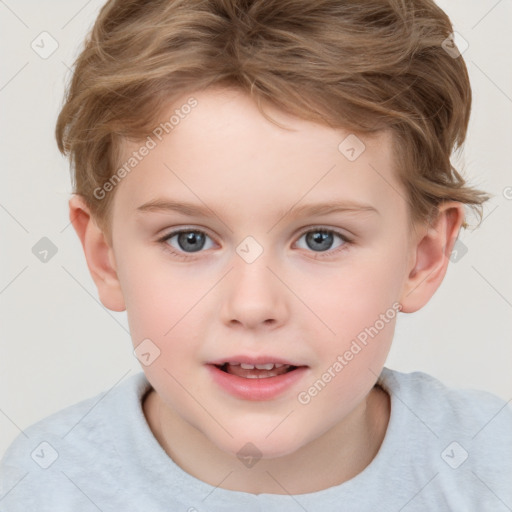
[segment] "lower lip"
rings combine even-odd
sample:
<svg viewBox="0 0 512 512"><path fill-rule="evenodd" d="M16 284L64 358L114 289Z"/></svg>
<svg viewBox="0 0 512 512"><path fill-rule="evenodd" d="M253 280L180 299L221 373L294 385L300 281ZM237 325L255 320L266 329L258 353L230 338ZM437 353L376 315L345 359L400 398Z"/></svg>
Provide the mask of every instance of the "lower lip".
<svg viewBox="0 0 512 512"><path fill-rule="evenodd" d="M238 398L255 401L260 401L269 400L277 397L295 385L304 375L308 368L306 367L299 367L292 371L274 377L250 379L237 376L228 373L221 370L214 365L209 364L208 367L213 379L220 387L230 394Z"/></svg>

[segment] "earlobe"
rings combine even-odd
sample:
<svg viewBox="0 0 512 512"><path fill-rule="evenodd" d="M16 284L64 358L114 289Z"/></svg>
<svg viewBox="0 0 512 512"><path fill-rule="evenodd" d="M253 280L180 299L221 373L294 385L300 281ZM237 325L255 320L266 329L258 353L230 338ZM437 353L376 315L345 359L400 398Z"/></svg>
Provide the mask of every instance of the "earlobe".
<svg viewBox="0 0 512 512"><path fill-rule="evenodd" d="M459 233L460 228L464 220L464 208L462 204L457 202L448 202L440 205L438 216L432 225L426 226L418 241L414 242L412 264L401 296L402 312L411 313L420 309L428 302L440 285L446 273L452 250Z"/></svg>
<svg viewBox="0 0 512 512"><path fill-rule="evenodd" d="M126 308L116 269L113 249L107 240L106 236L96 223L84 198L75 194L69 201L69 214L70 220L81 242L89 270L98 290L99 298L105 307L113 311L124 311Z"/></svg>

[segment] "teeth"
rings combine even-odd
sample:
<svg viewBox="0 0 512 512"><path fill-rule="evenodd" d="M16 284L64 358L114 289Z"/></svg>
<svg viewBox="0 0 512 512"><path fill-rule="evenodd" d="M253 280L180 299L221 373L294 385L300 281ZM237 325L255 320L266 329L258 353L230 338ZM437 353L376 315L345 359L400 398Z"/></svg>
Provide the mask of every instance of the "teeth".
<svg viewBox="0 0 512 512"><path fill-rule="evenodd" d="M274 364L272 363L269 363L265 364L255 365L256 368L260 370L270 370L274 368Z"/></svg>
<svg viewBox="0 0 512 512"><path fill-rule="evenodd" d="M271 374L262 375L264 374L256 375L249 375L245 376L245 378L252 379L263 379L277 376L277 373L269 373Z"/></svg>
<svg viewBox="0 0 512 512"><path fill-rule="evenodd" d="M239 366L245 370L255 370L253 369L268 371L285 367L287 368L291 365L286 364L276 363L271 363L257 364L255 365L247 363L242 363L234 361L230 361L224 364L232 366ZM254 377L249 377L252 378Z"/></svg>
<svg viewBox="0 0 512 512"><path fill-rule="evenodd" d="M246 363L234 363L230 362L229 364L234 365L240 365L242 369L250 370L254 369L263 370L269 371L275 368L280 368L284 366L288 366L289 365L271 363L259 364L254 365Z"/></svg>

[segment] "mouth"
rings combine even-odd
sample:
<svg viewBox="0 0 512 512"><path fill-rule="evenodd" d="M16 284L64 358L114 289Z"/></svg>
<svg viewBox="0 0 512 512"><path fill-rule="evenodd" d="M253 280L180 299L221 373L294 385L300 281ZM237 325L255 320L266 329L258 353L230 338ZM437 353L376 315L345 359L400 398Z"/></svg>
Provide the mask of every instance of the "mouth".
<svg viewBox="0 0 512 512"><path fill-rule="evenodd" d="M206 365L214 382L225 392L239 399L257 401L276 399L299 385L309 372L309 366L301 365L296 362L288 361L270 356L249 357L245 356L232 356L227 360L219 360L211 362Z"/></svg>
<svg viewBox="0 0 512 512"><path fill-rule="evenodd" d="M233 361L215 365L218 369L228 374L247 379L263 379L275 377L291 372L299 368L300 367L289 364L268 362L270 363L257 364L243 363Z"/></svg>

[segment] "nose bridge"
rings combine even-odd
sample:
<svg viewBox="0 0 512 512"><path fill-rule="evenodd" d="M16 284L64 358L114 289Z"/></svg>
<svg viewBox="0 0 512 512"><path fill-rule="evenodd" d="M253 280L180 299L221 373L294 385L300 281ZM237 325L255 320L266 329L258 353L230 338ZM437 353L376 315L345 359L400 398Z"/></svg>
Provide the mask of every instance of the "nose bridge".
<svg viewBox="0 0 512 512"><path fill-rule="evenodd" d="M228 323L239 323L253 328L260 324L279 324L284 321L287 313L285 291L273 274L269 269L270 263L270 255L269 251L263 251L256 257L249 240L248 244L249 250L241 253L239 246L233 260L233 269L226 284L226 293L223 305L223 320ZM243 249L248 249L246 245L240 244ZM246 256L252 252L250 259Z"/></svg>
<svg viewBox="0 0 512 512"><path fill-rule="evenodd" d="M245 283L251 286L256 285L262 285L268 281L269 273L268 266L272 265L273 253L271 246L271 242L266 239L261 243L252 236L247 236L237 246L233 255L234 273L235 280L241 284ZM258 240L262 241L262 236L258 236Z"/></svg>

